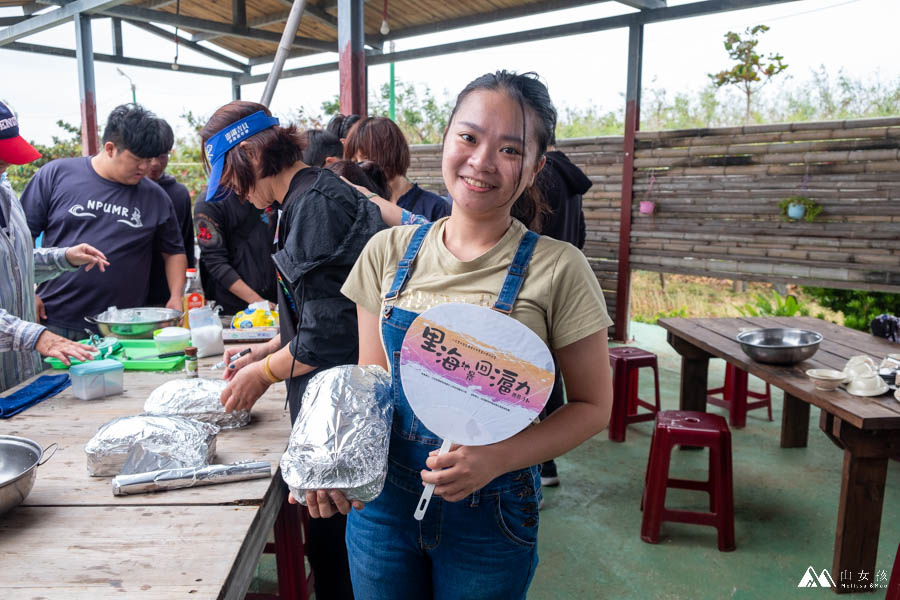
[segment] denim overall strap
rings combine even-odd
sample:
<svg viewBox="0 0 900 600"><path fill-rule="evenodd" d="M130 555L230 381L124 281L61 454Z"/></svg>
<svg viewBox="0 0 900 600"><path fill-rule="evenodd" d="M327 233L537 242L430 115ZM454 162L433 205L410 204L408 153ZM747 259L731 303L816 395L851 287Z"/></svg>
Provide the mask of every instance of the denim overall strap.
<svg viewBox="0 0 900 600"><path fill-rule="evenodd" d="M528 231L521 240L515 254L497 299L492 309L507 315L511 313L512 307L523 284L528 265L537 242L540 236L532 231Z"/></svg>
<svg viewBox="0 0 900 600"><path fill-rule="evenodd" d="M427 223L418 227L409 244L403 257L398 264L398 269L391 287L383 299L387 300L392 300L396 299L408 280L411 268L425 238L433 223Z"/></svg>

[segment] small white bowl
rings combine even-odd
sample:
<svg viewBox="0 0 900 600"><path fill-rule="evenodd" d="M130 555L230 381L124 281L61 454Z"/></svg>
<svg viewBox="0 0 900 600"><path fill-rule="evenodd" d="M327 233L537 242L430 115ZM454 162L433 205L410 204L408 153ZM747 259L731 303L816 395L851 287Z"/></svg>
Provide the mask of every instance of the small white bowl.
<svg viewBox="0 0 900 600"><path fill-rule="evenodd" d="M841 371L829 369L808 369L805 373L813 382L817 390L832 391L838 388L845 381L845 374Z"/></svg>

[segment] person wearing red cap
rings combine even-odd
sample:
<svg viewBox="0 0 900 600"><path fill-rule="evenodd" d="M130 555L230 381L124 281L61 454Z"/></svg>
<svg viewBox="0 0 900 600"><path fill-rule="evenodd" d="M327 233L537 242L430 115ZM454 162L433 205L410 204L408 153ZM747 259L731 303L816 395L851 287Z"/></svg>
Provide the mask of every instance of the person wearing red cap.
<svg viewBox="0 0 900 600"><path fill-rule="evenodd" d="M109 263L100 251L87 244L81 244L66 248L47 248L35 249L23 209L10 185L4 178L0 186L0 393L42 370L39 354L58 358L68 365L70 357L85 361L93 355L91 347L75 343L53 333L35 322L36 318L34 283L50 279L64 272L76 270L83 264L88 271L96 265L102 272ZM41 154L19 135L17 118L7 105L0 101L0 176L12 164L25 164L40 158Z"/></svg>

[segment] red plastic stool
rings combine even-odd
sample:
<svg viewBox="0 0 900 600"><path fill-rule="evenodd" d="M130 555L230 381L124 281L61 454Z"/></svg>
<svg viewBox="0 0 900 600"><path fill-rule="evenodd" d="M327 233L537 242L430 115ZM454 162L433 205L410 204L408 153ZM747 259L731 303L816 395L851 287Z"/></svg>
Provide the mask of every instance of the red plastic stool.
<svg viewBox="0 0 900 600"><path fill-rule="evenodd" d="M770 384L766 383L765 392L761 393L749 391L748 386L748 374L749 373L727 362L724 384L722 387L707 390L707 402L714 405L729 409L729 422L732 427L739 428L745 427L747 411L766 406L769 421L773 420L772 414ZM747 397L759 399L757 402L747 402Z"/></svg>
<svg viewBox="0 0 900 600"><path fill-rule="evenodd" d="M731 439L729 428L723 417L707 413L688 411L662 411L657 414L656 426L652 440L642 503L643 514L640 539L649 543L658 543L661 523L667 521L714 526L718 531L718 547L720 551L731 551L735 549ZM672 448L677 445L686 445L710 448L708 481L669 479L669 465ZM666 489L671 488L705 491L710 495L710 513L683 510L671 510L665 508Z"/></svg>
<svg viewBox="0 0 900 600"><path fill-rule="evenodd" d="M290 504L285 493L284 501L275 522L274 529L275 542L266 544L264 553L275 554L278 584L278 594L271 594L250 592L245 595L244 600L307 600L311 592L313 584L313 574L306 575L305 558L309 536L309 516L306 508L298 504Z"/></svg>
<svg viewBox="0 0 900 600"><path fill-rule="evenodd" d="M660 410L660 397L657 358L655 354L633 347L616 347L609 350L610 365L613 370L613 404L609 429L609 440L616 442L625 442L627 424L652 420ZM655 407L638 397L638 376L639 368L649 367L653 369L655 390ZM651 412L638 414L637 410L639 406L649 409Z"/></svg>
<svg viewBox="0 0 900 600"><path fill-rule="evenodd" d="M885 600L900 600L900 545L898 545L897 553L895 559L890 580L886 594Z"/></svg>

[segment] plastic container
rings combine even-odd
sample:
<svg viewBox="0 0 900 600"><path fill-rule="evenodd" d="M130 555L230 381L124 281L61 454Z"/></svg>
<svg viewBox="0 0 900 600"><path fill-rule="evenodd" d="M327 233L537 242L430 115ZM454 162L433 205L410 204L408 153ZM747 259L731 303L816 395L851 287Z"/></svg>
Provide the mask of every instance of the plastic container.
<svg viewBox="0 0 900 600"><path fill-rule="evenodd" d="M159 354L182 351L190 345L191 335L190 330L182 327L168 327L154 331L154 341Z"/></svg>
<svg viewBox="0 0 900 600"><path fill-rule="evenodd" d="M123 364L115 360L109 359L103 359L71 366L69 372L72 382L72 392L78 399L89 400L123 393L124 368Z"/></svg>

